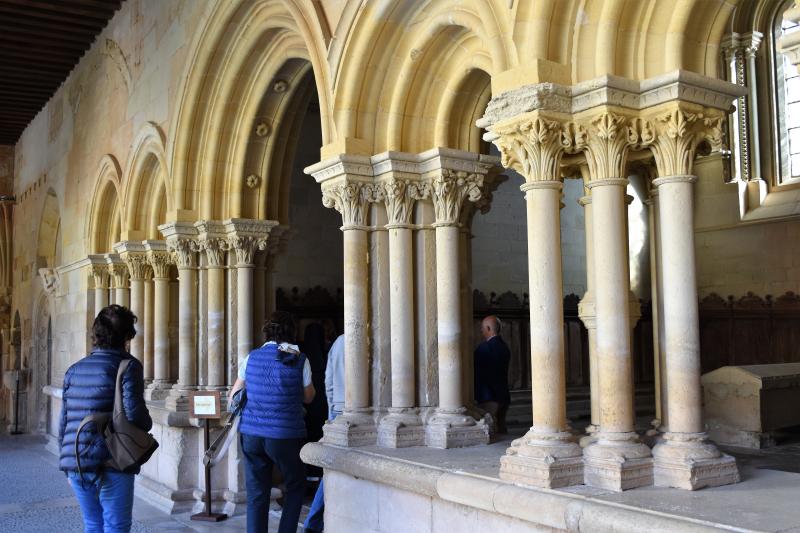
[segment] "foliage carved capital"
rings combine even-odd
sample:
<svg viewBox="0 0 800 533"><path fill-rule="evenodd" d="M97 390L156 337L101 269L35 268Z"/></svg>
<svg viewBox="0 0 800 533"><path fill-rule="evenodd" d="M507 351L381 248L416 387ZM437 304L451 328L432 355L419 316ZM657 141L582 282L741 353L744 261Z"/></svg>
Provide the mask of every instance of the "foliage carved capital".
<svg viewBox="0 0 800 533"><path fill-rule="evenodd" d="M411 224L412 220L414 202L428 197L430 193L430 185L426 182L414 180L397 178L392 178L382 184L383 188L383 195L387 210L389 225L406 225Z"/></svg>
<svg viewBox="0 0 800 533"><path fill-rule="evenodd" d="M144 253L132 253L128 252L128 253L123 254L123 260L127 266L132 280L144 280L150 277L150 266Z"/></svg>
<svg viewBox="0 0 800 533"><path fill-rule="evenodd" d="M173 263L171 254L165 251L148 251L147 258L148 262L153 271L154 279L169 279L170 272L170 268Z"/></svg>
<svg viewBox="0 0 800 533"><path fill-rule="evenodd" d="M476 202L482 198L483 175L464 171L458 171L447 169L442 169L439 174L431 179L431 195L434 205L436 225L458 225L462 208L465 200Z"/></svg>
<svg viewBox="0 0 800 533"><path fill-rule="evenodd" d="M717 147L721 145L723 137L722 117L715 113L705 114L701 112L695 113L678 108L656 115L653 119L656 137L651 147L658 170L659 176L687 175L693 174L693 165L699 146L704 142L708 142L711 147Z"/></svg>
<svg viewBox="0 0 800 533"><path fill-rule="evenodd" d="M225 263L225 253L228 249L228 242L225 238L213 237L202 239L199 243L200 248L205 255L206 256L207 266L214 267L222 267Z"/></svg>
<svg viewBox="0 0 800 533"><path fill-rule="evenodd" d="M347 180L322 188L322 202L325 207L335 209L342 215L343 229L362 227L367 225L369 209L369 203L383 200L383 188L378 184Z"/></svg>
<svg viewBox="0 0 800 533"><path fill-rule="evenodd" d="M590 176L592 181L620 178L625 177L628 151L632 148L640 148L650 145L654 139L653 127L648 121L638 118L631 118L618 114L604 111L583 124L586 133L585 142L583 149L589 169Z"/></svg>
<svg viewBox="0 0 800 533"><path fill-rule="evenodd" d="M112 263L107 266L113 281L113 285L115 289L126 288L129 275L128 266L124 263Z"/></svg>
<svg viewBox="0 0 800 533"><path fill-rule="evenodd" d="M236 253L238 266L248 266L254 264L255 252L258 250L266 250L268 241L267 237L246 236L232 236L228 238L228 247Z"/></svg>
<svg viewBox="0 0 800 533"><path fill-rule="evenodd" d="M200 248L198 241L192 239L179 237L167 240L167 248L173 259L173 261L179 269L188 268L197 268L197 253Z"/></svg>
<svg viewBox="0 0 800 533"><path fill-rule="evenodd" d="M109 273L107 265L103 264L93 264L90 269L90 276L93 282L96 289L107 289L109 282Z"/></svg>

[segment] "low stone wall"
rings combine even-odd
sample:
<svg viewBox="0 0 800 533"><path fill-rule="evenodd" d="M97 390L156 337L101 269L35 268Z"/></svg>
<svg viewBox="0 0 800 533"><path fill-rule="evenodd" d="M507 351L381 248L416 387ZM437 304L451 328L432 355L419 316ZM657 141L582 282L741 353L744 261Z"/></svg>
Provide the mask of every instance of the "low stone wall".
<svg viewBox="0 0 800 533"><path fill-rule="evenodd" d="M725 530L711 524L681 516L667 514L617 503L594 500L586 496L560 491L517 486L494 478L392 458L371 451L345 448L318 443L309 443L302 449L301 456L305 462L325 468L325 524L327 530L364 533L486 531L520 532L539 531L606 531L625 532L658 531L705 532Z"/></svg>

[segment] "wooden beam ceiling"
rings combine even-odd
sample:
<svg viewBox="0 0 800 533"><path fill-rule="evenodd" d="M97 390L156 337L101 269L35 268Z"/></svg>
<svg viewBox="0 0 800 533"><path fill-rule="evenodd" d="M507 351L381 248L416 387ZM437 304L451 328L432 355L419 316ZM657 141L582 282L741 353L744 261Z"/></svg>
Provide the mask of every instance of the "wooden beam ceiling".
<svg viewBox="0 0 800 533"><path fill-rule="evenodd" d="M123 0L0 0L0 144L15 144L25 128L53 95L119 8Z"/></svg>

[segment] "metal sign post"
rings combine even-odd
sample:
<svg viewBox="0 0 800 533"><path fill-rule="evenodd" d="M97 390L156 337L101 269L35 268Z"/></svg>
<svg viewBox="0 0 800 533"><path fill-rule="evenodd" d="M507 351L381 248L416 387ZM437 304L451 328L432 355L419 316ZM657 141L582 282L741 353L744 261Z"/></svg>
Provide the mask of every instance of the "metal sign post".
<svg viewBox="0 0 800 533"><path fill-rule="evenodd" d="M208 450L210 442L210 419L217 419L221 418L220 391L194 391L190 393L189 403L190 405L190 417L199 418L204 419L204 449ZM205 507L204 512L198 513L191 516L191 520L218 522L226 519L228 515L224 513L215 513L211 512L211 466L209 462L204 465L205 483Z"/></svg>

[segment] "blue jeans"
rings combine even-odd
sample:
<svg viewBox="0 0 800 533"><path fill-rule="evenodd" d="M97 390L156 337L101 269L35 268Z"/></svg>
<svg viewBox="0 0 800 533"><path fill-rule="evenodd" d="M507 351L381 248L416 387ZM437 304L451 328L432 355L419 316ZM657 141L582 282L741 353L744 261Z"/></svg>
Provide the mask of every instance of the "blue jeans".
<svg viewBox="0 0 800 533"><path fill-rule="evenodd" d="M286 490L279 528L279 533L296 533L305 490L305 466L298 456L305 439L277 439L241 434L241 445L245 461L247 500L247 533L264 533L268 531L268 519L273 465L277 465L284 479Z"/></svg>
<svg viewBox="0 0 800 533"><path fill-rule="evenodd" d="M324 482L320 481L319 485L311 505L304 525L304 529L309 532L322 532L324 529ZM342 412L329 409L329 420L335 420L337 416Z"/></svg>
<svg viewBox="0 0 800 533"><path fill-rule="evenodd" d="M132 513L134 489L134 475L115 471L107 471L97 476L91 472L85 473L83 482L77 472L68 472L68 478L80 506L84 523L84 533L129 533L132 525Z"/></svg>

